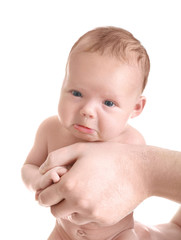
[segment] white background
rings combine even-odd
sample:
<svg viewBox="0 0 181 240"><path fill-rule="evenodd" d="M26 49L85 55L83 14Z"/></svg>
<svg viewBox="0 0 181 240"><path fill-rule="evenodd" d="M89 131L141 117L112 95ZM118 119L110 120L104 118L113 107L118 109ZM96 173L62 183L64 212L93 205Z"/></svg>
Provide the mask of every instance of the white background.
<svg viewBox="0 0 181 240"><path fill-rule="evenodd" d="M124 28L132 32L142 43L148 51L151 61L151 71L148 85L144 93L147 98L147 104L142 115L131 122L145 137L148 144L177 150L181 150L181 129L180 125L181 121L180 107L181 99L181 27L180 0L156 0L148 1L144 0L104 1L69 0L63 1L54 0L50 1L46 0L17 1L1 0L0 5L0 139L1 168L0 181L0 190L1 236L5 239L26 239L43 240L47 238L54 224L54 219L47 209L40 207L34 200L34 196L23 185L20 175L20 169L32 145L37 127L44 118L57 113L57 105L67 57L70 49L73 44L81 35L94 27L112 25ZM141 205L136 212L136 218L145 223L156 223L168 221L178 206L170 201L154 198L148 200Z"/></svg>

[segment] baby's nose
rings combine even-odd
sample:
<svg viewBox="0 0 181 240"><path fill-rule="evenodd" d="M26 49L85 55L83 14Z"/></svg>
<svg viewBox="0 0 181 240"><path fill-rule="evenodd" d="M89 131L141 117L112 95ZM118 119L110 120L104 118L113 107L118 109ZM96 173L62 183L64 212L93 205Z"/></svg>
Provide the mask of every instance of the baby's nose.
<svg viewBox="0 0 181 240"><path fill-rule="evenodd" d="M85 117L83 118L88 118L92 119L95 118L95 111L94 107L89 105L85 105L80 111L81 116Z"/></svg>

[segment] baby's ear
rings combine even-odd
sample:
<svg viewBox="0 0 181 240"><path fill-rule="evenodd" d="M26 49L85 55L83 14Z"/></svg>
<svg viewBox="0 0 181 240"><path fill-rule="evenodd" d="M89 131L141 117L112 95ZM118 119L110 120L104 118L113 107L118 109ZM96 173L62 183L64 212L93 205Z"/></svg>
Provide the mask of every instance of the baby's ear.
<svg viewBox="0 0 181 240"><path fill-rule="evenodd" d="M135 105L135 106L130 117L132 118L136 117L142 113L140 112L142 112L144 107L146 103L146 98L144 96L140 96L140 97L136 104Z"/></svg>

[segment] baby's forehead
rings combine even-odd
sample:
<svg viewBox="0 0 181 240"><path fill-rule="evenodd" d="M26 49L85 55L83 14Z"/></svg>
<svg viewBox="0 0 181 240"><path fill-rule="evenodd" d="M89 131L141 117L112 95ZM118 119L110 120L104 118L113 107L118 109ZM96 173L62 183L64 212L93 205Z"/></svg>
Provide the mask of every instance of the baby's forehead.
<svg viewBox="0 0 181 240"><path fill-rule="evenodd" d="M84 59L85 58L89 59L91 55L96 56L101 59L106 59L111 63L116 64L121 67L124 65L125 65L129 68L128 69L132 70L133 68L138 70L141 74L143 72L142 69L141 65L139 64L136 58L137 57L133 55L135 54L130 54L127 59L124 59L117 56L113 55L109 52L107 52L101 53L96 51L92 52L86 51L83 49L79 49L78 52L75 48L75 50L73 50L69 56L67 63L67 66L70 67L70 62L71 64L72 65L76 63L77 63L77 58L78 60L79 56L84 55Z"/></svg>
<svg viewBox="0 0 181 240"><path fill-rule="evenodd" d="M102 69L105 69L105 73L107 72L108 76L112 76L108 73L116 71L119 69L121 70L118 70L119 75L118 78L122 81L127 78L126 83L126 84L130 84L136 88L140 88L141 90L143 83L143 75L140 68L137 63L138 62L133 61L128 63L108 54L101 54L96 52L74 51L76 52L72 52L67 65L67 75L71 76L71 80L75 78L76 73L79 72L79 76L81 76L83 71L83 76L85 76L87 68L86 66L90 64L92 68L95 68L99 70L97 72L99 76L99 71L103 72L104 70ZM135 75L136 77L133 76Z"/></svg>
<svg viewBox="0 0 181 240"><path fill-rule="evenodd" d="M146 86L150 69L150 64L149 57L146 50L142 45L140 41L134 37L131 33L121 28L109 27L100 27L87 32L78 39L72 47L69 55L69 59L73 52L79 52L83 51L88 52L95 52L104 55L114 56L117 59L122 62L125 62L129 64L134 65L140 68L144 78L142 91Z"/></svg>
<svg viewBox="0 0 181 240"><path fill-rule="evenodd" d="M124 57L120 57L122 56L112 54L109 50L103 52L97 51L88 51L84 48L77 48L72 51L71 52L68 59L67 63L68 63L72 60L77 58L79 56L83 54L86 56L86 52L87 54L87 58L89 58L89 55L92 55L100 57L109 59L109 61L116 62L121 65L123 64L131 66L129 67L134 67L138 68L140 67L138 63L136 54L132 53L126 54L128 55Z"/></svg>

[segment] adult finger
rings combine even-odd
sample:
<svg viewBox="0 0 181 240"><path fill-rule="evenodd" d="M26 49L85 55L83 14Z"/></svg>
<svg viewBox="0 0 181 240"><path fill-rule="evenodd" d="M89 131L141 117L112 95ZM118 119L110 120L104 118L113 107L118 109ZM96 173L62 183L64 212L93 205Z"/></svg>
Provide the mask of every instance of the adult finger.
<svg viewBox="0 0 181 240"><path fill-rule="evenodd" d="M72 203L71 205L66 199L62 201L62 202L51 207L51 211L52 215L56 217L56 219L64 219L69 221L77 225L83 225L92 222L91 219L78 212L75 212L75 208L72 207Z"/></svg>
<svg viewBox="0 0 181 240"><path fill-rule="evenodd" d="M79 225L84 225L89 223L93 223L91 219L89 218L88 218L82 214L78 213L79 212L75 212L71 214L66 217L67 220L74 224Z"/></svg>
<svg viewBox="0 0 181 240"><path fill-rule="evenodd" d="M69 165L73 164L73 162L75 162L78 157L80 152L81 152L80 148L82 148L81 144L77 144L78 143L65 147L59 149L50 153L47 158L45 162L40 166L39 170L41 174L43 174L49 170L55 167Z"/></svg>
<svg viewBox="0 0 181 240"><path fill-rule="evenodd" d="M45 189L41 191L41 192L38 197L39 204L43 206L51 206L56 204L60 202L65 198L64 193L64 191L59 191L60 188L61 190L61 182L57 182L59 183L53 184Z"/></svg>
<svg viewBox="0 0 181 240"><path fill-rule="evenodd" d="M76 210L72 208L74 207L69 203L69 201L65 199L63 199L60 203L54 204L56 205L51 206L51 212L53 215L54 216L58 219L58 218L67 219L68 219L68 215L69 216Z"/></svg>
<svg viewBox="0 0 181 240"><path fill-rule="evenodd" d="M35 200L38 201L39 194L40 194L42 190L37 190L35 193Z"/></svg>

